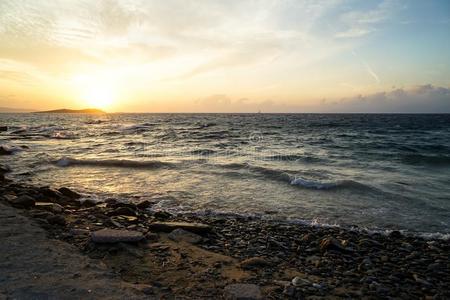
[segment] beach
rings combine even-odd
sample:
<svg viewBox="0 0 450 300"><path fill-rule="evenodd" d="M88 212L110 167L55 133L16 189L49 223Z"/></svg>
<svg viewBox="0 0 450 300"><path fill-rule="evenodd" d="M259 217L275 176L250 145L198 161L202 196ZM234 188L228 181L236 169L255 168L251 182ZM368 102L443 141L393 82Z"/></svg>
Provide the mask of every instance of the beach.
<svg viewBox="0 0 450 300"><path fill-rule="evenodd" d="M445 299L449 297L450 268L449 263L450 246L447 240L405 235L398 231L386 233L369 232L355 227L349 228L316 226L234 215L211 215L175 214L151 208L156 204L146 201L140 203L122 202L110 197L97 202L86 200L77 192L68 188L31 185L13 182L4 177L0 190L2 211L1 224L3 262L1 266L0 292L7 299L53 299L100 298L209 299L277 299L362 298ZM47 265L38 257L43 255L43 242L48 247L46 251L60 253L57 264ZM64 269L57 282L51 273ZM88 280L94 273L90 268L96 269L95 281ZM73 292L61 292L69 286ZM36 243L32 238L37 236L41 239ZM24 273L23 263L29 271Z"/></svg>

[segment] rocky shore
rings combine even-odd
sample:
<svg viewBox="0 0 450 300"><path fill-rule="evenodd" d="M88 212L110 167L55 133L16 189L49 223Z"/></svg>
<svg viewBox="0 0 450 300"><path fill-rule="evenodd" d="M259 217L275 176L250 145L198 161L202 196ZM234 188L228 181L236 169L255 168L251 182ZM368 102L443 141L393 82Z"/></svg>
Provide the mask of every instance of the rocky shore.
<svg viewBox="0 0 450 300"><path fill-rule="evenodd" d="M10 170L2 165L0 200L3 206L13 207L15 212L28 219L45 231L49 240L56 240L77 248L83 256L101 264L137 298L164 299L282 299L355 298L450 299L450 241L406 236L396 230L387 235L334 227L316 227L255 218L231 216L222 217L218 216L173 215L167 212L151 210L154 203L146 201L139 203L123 203L112 197L97 203L85 198L77 192L65 187L56 188L31 186L13 182L3 176ZM8 284L8 275L0 280L0 289L5 289ZM24 245L31 253L36 245ZM2 265L2 272L8 272L8 266ZM119 286L111 286L111 295L118 291L113 290ZM30 294L35 283L29 282ZM1 226L9 226L4 221ZM12 295L4 292L7 298Z"/></svg>

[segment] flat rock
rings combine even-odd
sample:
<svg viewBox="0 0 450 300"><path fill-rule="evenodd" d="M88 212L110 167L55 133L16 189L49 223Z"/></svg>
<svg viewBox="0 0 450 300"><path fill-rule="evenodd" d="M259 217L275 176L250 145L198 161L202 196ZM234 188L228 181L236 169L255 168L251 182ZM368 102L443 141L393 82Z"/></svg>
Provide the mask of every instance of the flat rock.
<svg viewBox="0 0 450 300"><path fill-rule="evenodd" d="M77 199L81 198L81 195L76 192L75 192L70 189L65 187L62 187L58 189L59 192L68 197L73 199Z"/></svg>
<svg viewBox="0 0 450 300"><path fill-rule="evenodd" d="M149 229L156 231L170 232L174 230L179 228L195 233L203 233L210 232L212 228L208 225L200 223L175 222L155 222L148 225Z"/></svg>
<svg viewBox="0 0 450 300"><path fill-rule="evenodd" d="M224 290L224 298L227 300L258 300L263 299L262 296L259 286L254 284L231 284L227 286L226 286Z"/></svg>
<svg viewBox="0 0 450 300"><path fill-rule="evenodd" d="M35 200L31 197L27 195L20 195L22 196L7 198L7 199L13 206L21 208L29 208L34 206L35 204Z"/></svg>
<svg viewBox="0 0 450 300"><path fill-rule="evenodd" d="M56 203L46 202L36 202L35 205L36 208L41 209L47 210L56 213L62 213L64 210L64 208L60 205Z"/></svg>
<svg viewBox="0 0 450 300"><path fill-rule="evenodd" d="M194 233L185 230L181 228L180 228L173 230L168 236L171 240L179 242L185 242L193 244L195 244L199 243L202 239L202 237Z"/></svg>
<svg viewBox="0 0 450 300"><path fill-rule="evenodd" d="M124 230L106 229L102 229L91 233L91 240L96 243L107 243L130 242L137 242L143 239L144 235L140 232L136 231Z"/></svg>

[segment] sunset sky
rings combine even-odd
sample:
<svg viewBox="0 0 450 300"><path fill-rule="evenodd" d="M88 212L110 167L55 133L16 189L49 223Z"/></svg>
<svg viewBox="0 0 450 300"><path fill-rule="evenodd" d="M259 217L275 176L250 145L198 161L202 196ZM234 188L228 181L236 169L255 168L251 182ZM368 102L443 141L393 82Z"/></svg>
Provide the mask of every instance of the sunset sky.
<svg viewBox="0 0 450 300"><path fill-rule="evenodd" d="M98 107L108 111L145 112L284 112L450 112L450 1L299 1L255 1L123 0L87 1L0 0L0 107L14 107L38 110L45 109Z"/></svg>

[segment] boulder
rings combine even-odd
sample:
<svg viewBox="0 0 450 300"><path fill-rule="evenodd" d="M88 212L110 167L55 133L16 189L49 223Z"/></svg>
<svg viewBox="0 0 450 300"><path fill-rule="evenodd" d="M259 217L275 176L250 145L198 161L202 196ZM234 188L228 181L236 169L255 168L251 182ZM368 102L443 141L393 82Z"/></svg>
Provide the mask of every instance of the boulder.
<svg viewBox="0 0 450 300"><path fill-rule="evenodd" d="M84 207L93 207L97 205L97 204L94 200L90 199L86 199L85 201L81 202L81 205Z"/></svg>
<svg viewBox="0 0 450 300"><path fill-rule="evenodd" d="M253 257L243 260L239 265L240 267L244 269L250 269L254 268L265 267L270 265L269 262L264 259L260 257Z"/></svg>
<svg viewBox="0 0 450 300"><path fill-rule="evenodd" d="M56 203L46 202L36 202L35 204L36 208L41 209L42 209L53 212L54 213L62 213L64 210L64 208L60 205Z"/></svg>
<svg viewBox="0 0 450 300"><path fill-rule="evenodd" d="M213 229L209 225L200 223L175 222L174 222L156 222L149 224L148 228L154 231L170 232L176 229L180 228L194 233L198 233L200 234L209 232Z"/></svg>
<svg viewBox="0 0 450 300"><path fill-rule="evenodd" d="M180 228L174 230L167 236L172 240L178 242L185 242L193 244L195 244L199 243L202 239L202 237L194 233L185 230Z"/></svg>
<svg viewBox="0 0 450 300"><path fill-rule="evenodd" d="M258 300L263 299L259 286L254 284L231 284L227 286L226 286L224 290L224 298L227 300Z"/></svg>
<svg viewBox="0 0 450 300"><path fill-rule="evenodd" d="M136 242L140 241L144 239L144 235L140 232L136 231L124 230L106 229L102 229L91 233L91 240L95 243L108 243L131 242Z"/></svg>
<svg viewBox="0 0 450 300"><path fill-rule="evenodd" d="M27 195L22 195L17 197L11 197L6 199L15 207L22 208L29 208L34 206L35 204L35 199Z"/></svg>
<svg viewBox="0 0 450 300"><path fill-rule="evenodd" d="M72 199L77 199L81 198L81 195L76 192L75 192L70 189L65 187L62 187L58 189L59 192L68 197Z"/></svg>

